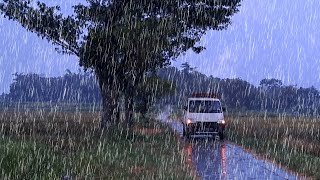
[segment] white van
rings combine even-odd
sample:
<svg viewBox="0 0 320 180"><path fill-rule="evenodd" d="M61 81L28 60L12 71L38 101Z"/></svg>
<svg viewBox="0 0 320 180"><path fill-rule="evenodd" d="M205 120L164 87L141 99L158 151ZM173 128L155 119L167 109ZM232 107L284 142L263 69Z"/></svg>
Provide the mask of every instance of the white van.
<svg viewBox="0 0 320 180"><path fill-rule="evenodd" d="M208 134L219 135L220 139L223 139L224 137L225 122L223 112L225 110L221 105L220 99L216 98L216 96L211 94L195 94L187 100L187 106L185 106L185 110L184 117L182 121L183 125L183 135L187 137L187 139L190 135L201 134Z"/></svg>

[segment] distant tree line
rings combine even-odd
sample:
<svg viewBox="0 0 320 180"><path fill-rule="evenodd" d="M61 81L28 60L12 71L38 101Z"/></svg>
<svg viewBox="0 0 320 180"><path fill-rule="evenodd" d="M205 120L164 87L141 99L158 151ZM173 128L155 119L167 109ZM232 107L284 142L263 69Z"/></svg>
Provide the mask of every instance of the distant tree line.
<svg viewBox="0 0 320 180"><path fill-rule="evenodd" d="M98 83L96 78L93 74L86 72L73 73L69 70L67 70L65 75L58 77L45 77L38 74L22 74L14 73L14 81L10 86L10 90L8 94L2 94L0 97L0 102L42 102L65 103L101 103L102 99ZM120 92L123 98L120 99L118 104L123 108L129 104L130 105L134 106L135 111L140 112L144 114L153 106L155 101L160 98L172 93L175 88L169 81L158 78L154 73L147 73L143 79L142 83L138 84L135 88L132 89L132 93L133 97L129 98L126 98L126 92Z"/></svg>
<svg viewBox="0 0 320 180"><path fill-rule="evenodd" d="M275 79L264 79L260 81L260 85L257 87L244 80L237 78L233 79L225 78L227 79L222 79L211 76L206 76L206 75L196 71L196 67L192 67L187 63L183 63L181 71L174 67L169 67L161 69L157 73L160 78L166 79L177 87L174 95L167 99L162 99L167 103L176 104L181 107L185 104L186 98L195 92L202 92L215 93L220 96L224 104L228 109L241 110L267 111L272 112L282 112L304 114L319 114L320 110L319 105L320 100L319 91L313 86L308 88L298 87L295 85L283 85L281 80Z"/></svg>
<svg viewBox="0 0 320 180"><path fill-rule="evenodd" d="M134 97L132 97L132 103L127 102L131 99L124 98L123 105L132 104L139 111L146 112L155 102L158 104L171 104L181 106L185 105L186 98L195 92L202 92L215 93L219 95L224 104L228 109L243 110L248 110L276 112L281 112L311 114L319 114L320 110L320 100L319 91L314 87L305 88L294 85L283 85L281 80L273 79L263 79L257 87L244 80L238 78L232 79L222 79L211 76L207 76L197 71L187 63L184 63L181 70L174 67L161 68L156 73L152 73L146 76L144 81L134 89ZM36 74L15 74L14 82L10 86L10 92L1 96L1 101L20 102L57 102L80 103L101 103L101 97L98 84L94 75L87 73L72 73L67 70L67 73L61 77L46 77Z"/></svg>
<svg viewBox="0 0 320 180"><path fill-rule="evenodd" d="M4 101L17 102L53 102L86 103L97 102L101 101L99 87L94 76L88 73L71 73L68 69L66 74L60 77L46 77L36 74L14 74L14 82L10 85L10 89L9 93L3 96Z"/></svg>

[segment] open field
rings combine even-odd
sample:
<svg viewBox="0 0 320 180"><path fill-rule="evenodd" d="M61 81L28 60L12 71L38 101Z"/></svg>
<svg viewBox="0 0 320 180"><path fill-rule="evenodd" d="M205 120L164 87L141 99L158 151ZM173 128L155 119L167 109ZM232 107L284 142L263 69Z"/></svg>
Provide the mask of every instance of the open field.
<svg viewBox="0 0 320 180"><path fill-rule="evenodd" d="M305 117L291 117L279 114L277 117L260 116L256 115L245 116L233 115L226 116L227 124L227 135L228 139L262 156L267 159L274 161L282 166L311 178L320 179L320 119Z"/></svg>
<svg viewBox="0 0 320 180"><path fill-rule="evenodd" d="M0 175L1 179L59 179L62 177L72 177L72 179L143 179L190 179L194 178L189 168L185 163L185 158L182 152L183 145L178 143L174 134L169 128L154 121L146 123L141 120L137 122L133 131L127 131L117 127L107 132L101 131L99 127L99 113L80 112L76 113L68 112L46 112L42 111L34 112L30 111L18 112L7 111L0 113Z"/></svg>
<svg viewBox="0 0 320 180"><path fill-rule="evenodd" d="M15 102L0 102L0 112L9 112L7 111L14 112L37 111L52 112L99 112L102 108L100 103L93 103L89 104L83 103L66 103L46 102L19 102L21 103Z"/></svg>

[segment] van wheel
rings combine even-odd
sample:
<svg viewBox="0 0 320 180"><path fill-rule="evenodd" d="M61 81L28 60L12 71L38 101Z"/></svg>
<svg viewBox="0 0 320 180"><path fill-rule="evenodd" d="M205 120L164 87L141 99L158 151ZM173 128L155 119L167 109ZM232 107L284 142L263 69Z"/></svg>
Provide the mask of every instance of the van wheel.
<svg viewBox="0 0 320 180"><path fill-rule="evenodd" d="M188 140L190 137L190 129L187 127L185 127L184 130L184 135Z"/></svg>
<svg viewBox="0 0 320 180"><path fill-rule="evenodd" d="M224 132L223 131L219 131L218 135L220 139L220 140L224 140Z"/></svg>
<svg viewBox="0 0 320 180"><path fill-rule="evenodd" d="M184 123L183 125L183 129L182 136L185 137L186 135L186 131Z"/></svg>

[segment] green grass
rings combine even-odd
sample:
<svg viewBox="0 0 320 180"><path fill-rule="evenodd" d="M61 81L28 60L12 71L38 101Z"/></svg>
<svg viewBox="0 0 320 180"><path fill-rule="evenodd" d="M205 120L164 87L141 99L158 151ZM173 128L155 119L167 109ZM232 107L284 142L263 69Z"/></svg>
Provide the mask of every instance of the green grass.
<svg viewBox="0 0 320 180"><path fill-rule="evenodd" d="M0 172L1 179L59 179L65 175L69 175L74 179L175 179L193 179L190 169L186 164L182 145L178 143L174 134L168 127L152 120L147 123L139 121L132 131L127 131L117 127L113 127L112 130L102 131L99 128L99 114L95 113L48 113L30 112L19 113L5 112L0 115Z"/></svg>
<svg viewBox="0 0 320 180"><path fill-rule="evenodd" d="M247 116L231 116L227 117L228 122L227 131L227 135L228 139L245 148L251 150L267 159L274 161L278 164L302 175L304 175L310 178L320 179L320 143L319 138L320 121L316 119L306 118L304 117L296 118L278 115L278 117Z"/></svg>
<svg viewBox="0 0 320 180"><path fill-rule="evenodd" d="M13 141L9 139L5 138L1 138L0 143L1 144L0 149L0 161L1 177L4 179L55 179L60 178L63 173L63 163L61 157L56 155L56 154L48 149L44 146L37 145L34 143L18 141Z"/></svg>

